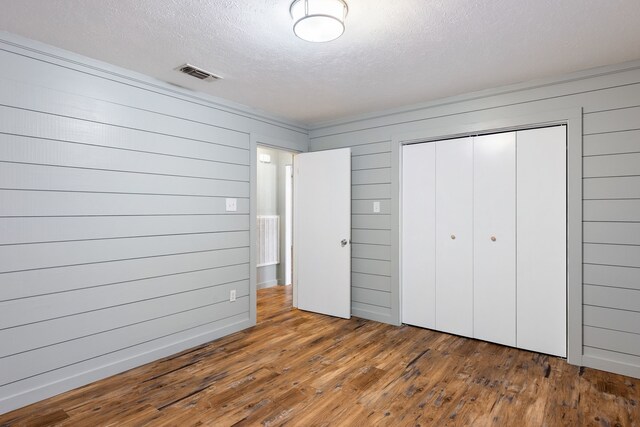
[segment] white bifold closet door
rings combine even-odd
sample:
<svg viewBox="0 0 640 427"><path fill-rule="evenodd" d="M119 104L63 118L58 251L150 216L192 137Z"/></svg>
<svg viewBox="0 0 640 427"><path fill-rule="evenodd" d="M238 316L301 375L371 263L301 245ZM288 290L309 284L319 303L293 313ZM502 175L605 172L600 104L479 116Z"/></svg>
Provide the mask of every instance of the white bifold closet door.
<svg viewBox="0 0 640 427"><path fill-rule="evenodd" d="M566 126L517 131L517 343L517 347L558 356L566 357L566 166Z"/></svg>
<svg viewBox="0 0 640 427"><path fill-rule="evenodd" d="M546 128L454 139L403 147L402 240L403 322L410 324L554 355L566 357L566 126Z"/></svg>
<svg viewBox="0 0 640 427"><path fill-rule="evenodd" d="M435 329L435 248L436 244L435 229L435 212L436 144L422 143L403 147L403 177L402 226L403 231L402 248L402 271L403 277L402 306L402 319L404 323Z"/></svg>
<svg viewBox="0 0 640 427"><path fill-rule="evenodd" d="M475 338L512 346L516 346L516 142L515 133L511 132L477 137L473 138L474 152L473 178L474 188L473 224L474 242L473 266L474 272L473 285L474 289L473 322Z"/></svg>
<svg viewBox="0 0 640 427"><path fill-rule="evenodd" d="M455 334L473 337L473 149L472 138L461 138L436 142L436 269L435 294L436 308L436 329Z"/></svg>

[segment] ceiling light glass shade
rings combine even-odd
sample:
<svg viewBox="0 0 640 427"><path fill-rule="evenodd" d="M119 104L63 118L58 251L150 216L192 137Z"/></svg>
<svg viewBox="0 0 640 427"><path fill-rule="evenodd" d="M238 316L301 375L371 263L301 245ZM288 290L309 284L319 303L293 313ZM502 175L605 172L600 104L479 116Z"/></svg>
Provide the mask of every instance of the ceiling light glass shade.
<svg viewBox="0 0 640 427"><path fill-rule="evenodd" d="M341 36L344 31L344 21L348 12L348 6L344 0L294 0L290 7L290 14L294 21L293 31L301 39L312 42L326 42L336 39Z"/></svg>

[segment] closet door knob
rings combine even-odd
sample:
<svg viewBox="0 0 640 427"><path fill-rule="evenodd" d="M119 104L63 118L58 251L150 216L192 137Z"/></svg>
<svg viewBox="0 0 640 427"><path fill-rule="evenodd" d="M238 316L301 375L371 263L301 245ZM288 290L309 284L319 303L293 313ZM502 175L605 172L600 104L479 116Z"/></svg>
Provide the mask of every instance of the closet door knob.
<svg viewBox="0 0 640 427"><path fill-rule="evenodd" d="M456 238L456 236L452 234L451 236L450 236L452 240L455 240Z"/></svg>
<svg viewBox="0 0 640 427"><path fill-rule="evenodd" d="M491 241L495 242L497 240L495 236L491 236Z"/></svg>

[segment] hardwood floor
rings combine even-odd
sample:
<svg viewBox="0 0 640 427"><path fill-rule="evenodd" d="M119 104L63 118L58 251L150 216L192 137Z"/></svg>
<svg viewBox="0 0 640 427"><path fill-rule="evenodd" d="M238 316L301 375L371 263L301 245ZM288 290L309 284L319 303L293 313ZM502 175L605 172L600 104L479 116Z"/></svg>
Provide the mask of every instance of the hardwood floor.
<svg viewBox="0 0 640 427"><path fill-rule="evenodd" d="M277 287L259 291L258 326L4 415L0 415L0 425L61 426L135 425L180 426L203 425L333 425L348 426L389 425L393 426L460 425L554 426L558 425L629 426L640 425L640 380L569 365L561 359L408 326L396 327L356 318L345 320L290 309L290 288Z"/></svg>

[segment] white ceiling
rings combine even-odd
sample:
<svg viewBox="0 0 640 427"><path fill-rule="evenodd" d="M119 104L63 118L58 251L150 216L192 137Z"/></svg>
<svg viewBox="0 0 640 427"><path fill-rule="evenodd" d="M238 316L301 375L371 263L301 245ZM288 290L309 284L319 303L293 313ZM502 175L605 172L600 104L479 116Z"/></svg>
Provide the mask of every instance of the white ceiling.
<svg viewBox="0 0 640 427"><path fill-rule="evenodd" d="M346 21L346 31L340 39L326 44L313 44L297 39L293 34L286 0L0 0L0 29L21 35L193 89L240 103L289 119L309 124L436 99L458 94L610 64L640 59L640 0L348 0L350 11ZM187 62L224 76L225 80L212 83L202 82L176 72L174 68Z"/></svg>

